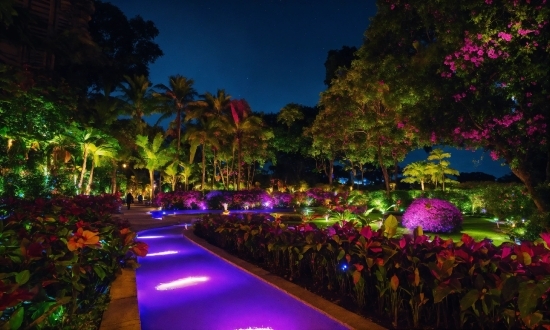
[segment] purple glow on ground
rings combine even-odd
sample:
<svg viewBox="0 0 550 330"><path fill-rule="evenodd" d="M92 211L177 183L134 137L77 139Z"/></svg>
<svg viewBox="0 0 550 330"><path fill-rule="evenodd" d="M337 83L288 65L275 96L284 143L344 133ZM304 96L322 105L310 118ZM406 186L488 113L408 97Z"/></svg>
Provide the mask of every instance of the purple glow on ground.
<svg viewBox="0 0 550 330"><path fill-rule="evenodd" d="M161 252L149 253L148 252L147 257L158 256L169 255L173 254L177 254L179 252L177 251L163 251Z"/></svg>
<svg viewBox="0 0 550 330"><path fill-rule="evenodd" d="M237 329L310 330L332 330L347 329L347 327L292 297L195 245L182 235L183 227L168 227L147 231L148 235L166 236L164 239L156 239L148 242L150 253L175 250L186 252L166 256L162 258L139 258L141 267L137 269L138 300L142 330L156 329L231 330ZM208 277L207 281L195 285L160 291L155 288L160 285L187 278Z"/></svg>
<svg viewBox="0 0 550 330"><path fill-rule="evenodd" d="M188 277L169 282L170 283L164 283L157 286L154 288L157 290L163 291L164 290L169 290L178 289L198 284L202 282L206 282L210 278L203 276L201 277Z"/></svg>

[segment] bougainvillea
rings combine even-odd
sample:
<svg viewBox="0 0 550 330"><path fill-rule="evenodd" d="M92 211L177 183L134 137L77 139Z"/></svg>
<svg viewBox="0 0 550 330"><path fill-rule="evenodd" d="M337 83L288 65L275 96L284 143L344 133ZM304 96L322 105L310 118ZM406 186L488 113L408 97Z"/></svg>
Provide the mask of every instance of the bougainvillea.
<svg viewBox="0 0 550 330"><path fill-rule="evenodd" d="M409 229L413 229L419 226L421 226L425 231L439 233L448 233L453 232L460 228L463 221L462 215L459 209L451 203L447 201L438 199L420 198L412 202L403 215L403 226Z"/></svg>

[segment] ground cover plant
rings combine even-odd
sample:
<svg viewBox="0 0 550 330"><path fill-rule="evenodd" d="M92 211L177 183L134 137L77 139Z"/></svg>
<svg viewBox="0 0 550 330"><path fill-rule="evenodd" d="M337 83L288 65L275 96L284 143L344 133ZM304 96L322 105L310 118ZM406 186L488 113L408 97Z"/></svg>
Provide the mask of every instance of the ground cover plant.
<svg viewBox="0 0 550 330"><path fill-rule="evenodd" d="M498 247L489 240L476 240L464 234L459 241L426 236L420 228L399 238L392 237L391 221L386 221L382 229L375 231L369 226L358 228L351 222L341 222L324 229L318 229L314 224L306 223L290 227L279 221L267 221L265 216L248 214L243 216L206 216L194 226L196 234L240 257L258 264L271 272L307 286L310 290L326 296L358 313L374 317L396 328L423 328L427 327L448 328L532 328L550 325L550 303L547 297L550 279L550 234L544 232L537 241L518 244L507 242Z"/></svg>
<svg viewBox="0 0 550 330"><path fill-rule="evenodd" d="M146 256L147 244L135 240L136 234L129 229L129 223L111 215L120 208L120 200L117 195L97 196L77 196L73 198L59 198L50 200L38 199L33 201L17 199L2 199L0 205L5 217L0 223L0 328L13 329L27 328L42 329L98 329L102 314L108 303L110 285L122 267L136 267L136 256Z"/></svg>

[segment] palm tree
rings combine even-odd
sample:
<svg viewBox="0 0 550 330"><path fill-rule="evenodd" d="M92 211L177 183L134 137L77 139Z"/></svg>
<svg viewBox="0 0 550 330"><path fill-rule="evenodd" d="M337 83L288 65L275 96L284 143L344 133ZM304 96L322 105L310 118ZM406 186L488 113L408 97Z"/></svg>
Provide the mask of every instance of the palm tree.
<svg viewBox="0 0 550 330"><path fill-rule="evenodd" d="M113 138L105 138L97 143L93 143L89 145L89 153L92 158L91 167L89 176L88 183L86 190L86 194L90 195L93 180L94 168L102 165L104 159L113 159L117 156L118 142Z"/></svg>
<svg viewBox="0 0 550 330"><path fill-rule="evenodd" d="M92 128L88 128L84 130L81 130L76 127L72 127L74 134L73 136L76 142L80 147L82 151L82 155L83 161L82 165L79 179L77 187L79 189L80 193L84 193L85 189L83 185L84 176L86 171L87 160L91 145L98 140L101 136L101 132Z"/></svg>
<svg viewBox="0 0 550 330"><path fill-rule="evenodd" d="M231 102L230 106L231 108L232 119L231 124L232 124L231 131L233 135L237 150L237 190L240 190L242 155L242 142L246 135L252 135L259 130L261 130L262 124L261 118L256 116L251 115L251 111L250 108L245 100L237 100Z"/></svg>
<svg viewBox="0 0 550 330"><path fill-rule="evenodd" d="M181 141L181 132L182 114L197 95L197 91L193 88L194 80L192 79L188 79L180 75L169 76L169 86L162 84L155 85L155 87L163 91L163 93L153 93L153 96L164 103L161 117L158 119L157 124L163 120L176 114L175 123L177 134L177 157L179 153Z"/></svg>
<svg viewBox="0 0 550 330"><path fill-rule="evenodd" d="M153 199L154 191L154 171L165 166L169 161L173 159L170 154L168 148L163 148L162 143L164 142L163 133L157 133L152 142L149 142L148 136L138 135L136 139L136 145L141 148L139 150L140 157L137 161L135 168L146 168L149 172L151 189L150 196L149 195L151 201Z"/></svg>
<svg viewBox="0 0 550 330"><path fill-rule="evenodd" d="M197 147L201 146L202 156L202 179L201 190L205 190L206 174L206 146L212 146L215 150L219 148L218 137L220 134L219 125L219 121L214 118L209 118L202 117L198 119L199 123L188 128L185 137L190 144L190 163L192 163L196 153Z"/></svg>
<svg viewBox="0 0 550 330"><path fill-rule="evenodd" d="M428 180L429 176L429 170L430 164L425 161L420 161L418 162L414 162L407 165L403 170L403 175L407 177L403 179L402 178L402 182L411 183L417 183L417 182L421 184L421 190L424 191L425 189L424 183Z"/></svg>
<svg viewBox="0 0 550 330"><path fill-rule="evenodd" d="M433 163L433 176L435 179L436 188L439 181L442 185L442 190L445 190L445 182L455 182L447 178L446 179L446 175L459 175L459 171L456 170L449 167L450 163L446 158L450 158L451 154L443 151L442 149L435 149L428 155L428 160L434 160L438 162Z"/></svg>
<svg viewBox="0 0 550 330"><path fill-rule="evenodd" d="M225 116L225 111L229 110L230 104L231 95L226 94L224 89L218 89L216 95L210 94L212 93L206 92L203 96L203 106L205 105L208 110L208 116L212 116L217 117Z"/></svg>
<svg viewBox="0 0 550 330"><path fill-rule="evenodd" d="M125 75L124 78L126 80L125 84L121 84L120 87L122 94L121 98L126 102L126 106L124 108L126 114L131 115L138 128L138 132L143 132L143 123L142 118L143 116L152 112L152 103L150 97L150 93L149 89L151 84L146 76L142 75L130 77Z"/></svg>

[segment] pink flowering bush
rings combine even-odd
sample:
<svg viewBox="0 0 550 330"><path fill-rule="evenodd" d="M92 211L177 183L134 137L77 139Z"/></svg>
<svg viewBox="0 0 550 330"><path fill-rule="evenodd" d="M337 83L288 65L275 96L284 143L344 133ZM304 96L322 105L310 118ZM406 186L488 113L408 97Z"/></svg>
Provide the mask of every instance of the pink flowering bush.
<svg viewBox="0 0 550 330"><path fill-rule="evenodd" d="M448 201L438 199L421 198L414 200L404 213L402 221L403 225L410 230L420 226L427 232L442 233L449 233L457 231L461 227L463 220L462 214L458 208Z"/></svg>
<svg viewBox="0 0 550 330"><path fill-rule="evenodd" d="M172 191L174 192L159 193L154 197L153 201L153 205L157 206L161 206L167 210L173 210L196 209L202 209L205 207L201 191Z"/></svg>
<svg viewBox="0 0 550 330"><path fill-rule="evenodd" d="M286 208L291 206L294 198L293 194L289 193L279 192L273 192L271 196L273 199L273 205L277 207L284 207Z"/></svg>

